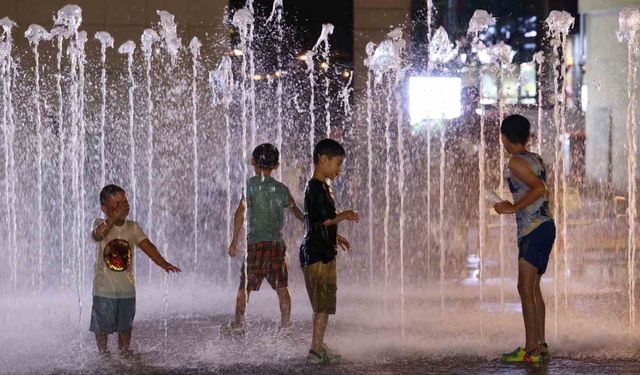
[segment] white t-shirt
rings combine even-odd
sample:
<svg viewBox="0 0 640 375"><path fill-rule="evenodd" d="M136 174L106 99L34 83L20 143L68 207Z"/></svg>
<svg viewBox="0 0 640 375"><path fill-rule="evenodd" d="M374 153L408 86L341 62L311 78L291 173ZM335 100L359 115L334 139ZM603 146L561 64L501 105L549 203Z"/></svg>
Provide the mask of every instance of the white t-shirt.
<svg viewBox="0 0 640 375"><path fill-rule="evenodd" d="M134 221L127 220L122 226L114 226L103 240L96 242L97 246L95 267L95 274L93 284L93 295L102 297L113 298L131 298L135 297L135 284L134 251L137 245L147 238L140 226ZM96 219L94 222L94 228L101 223L104 219Z"/></svg>

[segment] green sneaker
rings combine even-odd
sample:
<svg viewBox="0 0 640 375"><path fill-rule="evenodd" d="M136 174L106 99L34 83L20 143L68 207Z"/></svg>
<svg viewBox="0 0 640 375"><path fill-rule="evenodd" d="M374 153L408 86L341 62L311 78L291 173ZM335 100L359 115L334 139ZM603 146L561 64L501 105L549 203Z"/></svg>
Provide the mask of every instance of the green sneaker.
<svg viewBox="0 0 640 375"><path fill-rule="evenodd" d="M524 348L518 347L513 352L507 353L502 353L501 360L506 363L538 363L541 361L541 357L540 353L537 349L530 352L526 352Z"/></svg>
<svg viewBox="0 0 640 375"><path fill-rule="evenodd" d="M324 345L324 350L328 359L334 363L341 363L343 357L334 350L330 348L325 344Z"/></svg>
<svg viewBox="0 0 640 375"><path fill-rule="evenodd" d="M541 343L539 347L540 355L543 360L549 359L551 355L550 354L549 347L547 343Z"/></svg>
<svg viewBox="0 0 640 375"><path fill-rule="evenodd" d="M526 355L526 351L523 348L519 347L512 352L508 353L503 353L501 356L501 360L506 363L517 363L525 361L523 360L524 356Z"/></svg>
<svg viewBox="0 0 640 375"><path fill-rule="evenodd" d="M232 324L228 324L230 325L226 325L221 328L221 335L226 337L237 336L244 336L245 331L243 326L236 326Z"/></svg>
<svg viewBox="0 0 640 375"><path fill-rule="evenodd" d="M307 361L311 364L333 365L341 363L341 356L335 354L329 354L324 350L319 353L309 349L309 353L307 356Z"/></svg>
<svg viewBox="0 0 640 375"><path fill-rule="evenodd" d="M307 362L314 365L326 364L325 356L326 358L326 356L324 352L318 353L312 350L309 350L309 352L306 358Z"/></svg>

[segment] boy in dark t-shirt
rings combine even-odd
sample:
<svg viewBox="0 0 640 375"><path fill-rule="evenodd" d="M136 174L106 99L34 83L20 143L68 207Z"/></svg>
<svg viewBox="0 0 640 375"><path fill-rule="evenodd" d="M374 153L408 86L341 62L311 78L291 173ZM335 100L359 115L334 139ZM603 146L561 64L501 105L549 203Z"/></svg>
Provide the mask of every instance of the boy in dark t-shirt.
<svg viewBox="0 0 640 375"><path fill-rule="evenodd" d="M306 233L300 248L300 260L304 275L306 288L309 296L313 311L313 332L311 348L307 360L312 363L339 363L341 357L329 351L324 343L324 336L329 314L335 314L336 308L336 300L337 282L335 257L337 253L337 244L345 250L350 249L350 245L347 239L337 233L338 223L344 220L359 221L359 216L356 211L350 210L336 214L335 201L329 183L339 175L345 156L345 151L339 143L330 139L324 139L316 144L313 155L314 169L313 177L309 180L305 192L304 209Z"/></svg>

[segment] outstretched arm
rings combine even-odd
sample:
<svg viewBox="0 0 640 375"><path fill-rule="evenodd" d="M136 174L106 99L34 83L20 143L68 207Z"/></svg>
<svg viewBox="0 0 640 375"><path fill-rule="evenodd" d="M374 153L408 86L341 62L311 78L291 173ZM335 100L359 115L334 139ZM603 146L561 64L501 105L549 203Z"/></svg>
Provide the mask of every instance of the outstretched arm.
<svg viewBox="0 0 640 375"><path fill-rule="evenodd" d="M335 219L331 219L325 220L322 224L326 226L336 225L342 221L346 220L358 222L360 221L359 215L356 211L352 210L347 210L337 214Z"/></svg>
<svg viewBox="0 0 640 375"><path fill-rule="evenodd" d="M157 265L163 269L167 272L181 272L181 269L173 265L165 260L156 247L149 239L145 239L138 244L138 245L147 256Z"/></svg>
<svg viewBox="0 0 640 375"><path fill-rule="evenodd" d="M231 245L230 243L228 254L229 252L229 256L234 257L237 255L237 246L238 238L243 226L245 209L244 198L240 200L240 201L234 215L233 227Z"/></svg>

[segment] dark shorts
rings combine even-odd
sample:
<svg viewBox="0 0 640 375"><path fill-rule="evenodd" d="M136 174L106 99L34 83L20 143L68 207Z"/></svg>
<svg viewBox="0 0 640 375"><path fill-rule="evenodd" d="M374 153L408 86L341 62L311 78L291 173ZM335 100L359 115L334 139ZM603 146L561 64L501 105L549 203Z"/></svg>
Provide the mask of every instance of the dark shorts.
<svg viewBox="0 0 640 375"><path fill-rule="evenodd" d="M135 314L135 298L109 298L97 296L93 296L93 302L90 326L90 331L96 333L108 334L115 333L124 333L131 330Z"/></svg>
<svg viewBox="0 0 640 375"><path fill-rule="evenodd" d="M246 288L249 291L255 291L259 290L263 279L266 278L268 282L273 289L284 288L288 287L288 271L286 259L286 247L284 243L280 242L259 242L254 244L249 245L246 260L248 281ZM241 270L240 290L245 288L245 269L244 263Z"/></svg>
<svg viewBox="0 0 640 375"><path fill-rule="evenodd" d="M335 314L336 310L337 290L337 282L336 261L335 259L328 263L317 262L303 267L303 271L305 280L305 284L313 311L315 313L320 313Z"/></svg>
<svg viewBox="0 0 640 375"><path fill-rule="evenodd" d="M556 228L553 220L548 221L543 223L530 233L518 240L519 253L518 258L522 258L538 269L537 273L541 275L545 273L548 263L550 254L553 247L556 235Z"/></svg>

